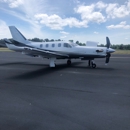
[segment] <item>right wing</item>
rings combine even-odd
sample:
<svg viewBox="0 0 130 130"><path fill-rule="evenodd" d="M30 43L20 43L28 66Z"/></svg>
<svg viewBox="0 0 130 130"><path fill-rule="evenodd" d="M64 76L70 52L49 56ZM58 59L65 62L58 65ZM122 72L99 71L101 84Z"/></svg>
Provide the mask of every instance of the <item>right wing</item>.
<svg viewBox="0 0 130 130"><path fill-rule="evenodd" d="M29 53L31 55L38 55L48 58L52 57L61 58L68 58L69 56L69 55L58 53L60 52L55 52L51 51L43 50L36 48L24 47L24 52Z"/></svg>

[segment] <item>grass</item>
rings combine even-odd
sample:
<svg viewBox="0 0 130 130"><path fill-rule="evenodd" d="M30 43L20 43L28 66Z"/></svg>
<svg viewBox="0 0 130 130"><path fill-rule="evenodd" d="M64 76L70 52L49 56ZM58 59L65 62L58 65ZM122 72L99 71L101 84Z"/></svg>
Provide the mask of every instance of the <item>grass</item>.
<svg viewBox="0 0 130 130"><path fill-rule="evenodd" d="M0 52L12 52L14 51L7 49L9 48L0 48Z"/></svg>
<svg viewBox="0 0 130 130"><path fill-rule="evenodd" d="M130 54L130 50L114 50L116 51L112 54Z"/></svg>

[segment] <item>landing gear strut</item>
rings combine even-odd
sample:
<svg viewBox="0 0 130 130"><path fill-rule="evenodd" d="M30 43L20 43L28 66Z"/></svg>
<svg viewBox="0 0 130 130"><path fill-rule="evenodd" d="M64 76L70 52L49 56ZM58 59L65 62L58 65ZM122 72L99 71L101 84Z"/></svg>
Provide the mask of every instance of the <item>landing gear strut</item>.
<svg viewBox="0 0 130 130"><path fill-rule="evenodd" d="M92 68L96 68L96 65L93 60L89 60L88 63L89 68L91 65Z"/></svg>
<svg viewBox="0 0 130 130"><path fill-rule="evenodd" d="M91 60L88 61L88 66L90 67Z"/></svg>
<svg viewBox="0 0 130 130"><path fill-rule="evenodd" d="M67 60L67 65L71 65L71 60Z"/></svg>
<svg viewBox="0 0 130 130"><path fill-rule="evenodd" d="M51 57L53 58L50 58L50 65L49 63L50 67L55 67L55 62L56 58L55 57Z"/></svg>

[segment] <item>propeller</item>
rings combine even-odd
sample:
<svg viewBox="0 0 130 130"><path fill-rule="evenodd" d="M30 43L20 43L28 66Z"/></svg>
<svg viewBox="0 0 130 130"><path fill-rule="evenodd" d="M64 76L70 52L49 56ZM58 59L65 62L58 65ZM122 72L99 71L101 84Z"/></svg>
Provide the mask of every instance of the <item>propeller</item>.
<svg viewBox="0 0 130 130"><path fill-rule="evenodd" d="M106 58L105 64L106 62L106 64L109 63L109 62L111 55L109 51L110 45L111 45L110 41L108 37L106 37L106 48L107 46L106 55L107 53Z"/></svg>
<svg viewBox="0 0 130 130"><path fill-rule="evenodd" d="M110 38L106 37L106 45L107 49L109 49L111 44L109 39Z"/></svg>

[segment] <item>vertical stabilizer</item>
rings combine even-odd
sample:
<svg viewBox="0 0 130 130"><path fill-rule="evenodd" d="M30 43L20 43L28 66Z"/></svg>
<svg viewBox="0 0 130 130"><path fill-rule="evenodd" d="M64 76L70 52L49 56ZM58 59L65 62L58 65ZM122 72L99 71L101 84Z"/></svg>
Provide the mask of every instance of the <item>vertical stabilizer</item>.
<svg viewBox="0 0 130 130"><path fill-rule="evenodd" d="M14 26L9 26L10 31L14 40L21 43L26 44L30 43L29 42L18 29Z"/></svg>

